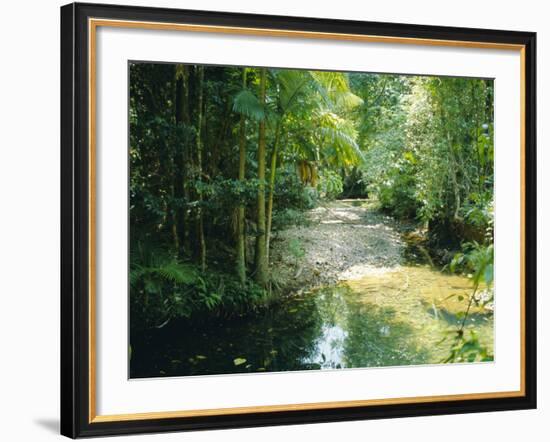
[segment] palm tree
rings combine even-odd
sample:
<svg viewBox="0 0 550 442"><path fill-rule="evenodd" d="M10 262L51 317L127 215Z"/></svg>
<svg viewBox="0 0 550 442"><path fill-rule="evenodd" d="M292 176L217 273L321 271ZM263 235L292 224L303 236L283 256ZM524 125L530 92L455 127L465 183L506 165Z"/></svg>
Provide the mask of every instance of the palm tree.
<svg viewBox="0 0 550 442"><path fill-rule="evenodd" d="M238 278L243 286L246 282L245 241L245 208L243 202L241 201L238 208L237 217L237 232L236 263ZM240 117L239 132L239 169L238 178L241 184L243 184L245 179L246 155L246 118L244 113L241 113ZM242 91L246 91L247 76L247 72L246 68L243 68L242 79ZM237 101L235 101L234 109L235 108Z"/></svg>
<svg viewBox="0 0 550 442"><path fill-rule="evenodd" d="M272 222L273 202L275 183L279 145L286 115L300 102L300 98L305 94L312 79L306 71L289 70L274 71L274 77L277 85L276 110L274 114L275 124L275 133L271 156L269 189L266 228L266 249L267 261L269 264L270 243Z"/></svg>
<svg viewBox="0 0 550 442"><path fill-rule="evenodd" d="M259 180L257 199L257 231L255 261L255 279L258 284L263 287L267 287L269 271L266 250L266 228L265 205L265 197L266 143L266 130L265 117L259 121L258 144L258 182ZM260 89L259 93L260 105L265 109L266 99L266 92L267 72L266 68L261 68L260 73Z"/></svg>
<svg viewBox="0 0 550 442"><path fill-rule="evenodd" d="M309 145L302 143L294 143L298 150L295 155L303 160L313 160L310 164L315 164L320 158L321 147L325 150L324 155L345 166L359 162L362 157L361 151L355 140L357 136L353 123L343 117L339 117L337 113L346 114L355 107L362 104L362 100L351 92L347 76L342 73L288 70L274 71L274 79L276 83L276 109L274 113L275 127L274 143L272 149L266 231L266 251L269 261L269 250L272 224L273 202L278 152L281 135L284 131L285 118L293 113L309 114L307 118L301 118L301 132L306 134L312 141Z"/></svg>
<svg viewBox="0 0 550 442"><path fill-rule="evenodd" d="M257 230L255 264L255 279L261 285L267 285L275 185L277 169L280 164L282 139L294 150L291 155L313 167L322 160L328 165L338 164L346 166L357 164L363 156L356 142L357 133L352 122L344 116L363 101L351 92L346 75L341 73L319 72L292 70L270 70L270 101L267 100L267 69L260 69L259 99L243 84L243 88L235 97L233 110L241 114L240 129L240 161L244 160L245 151L245 134L242 128L246 117L252 118L259 122L258 143L258 178L259 182L257 208ZM238 213L237 220L237 271L242 282L243 280L241 263L244 249L244 236L239 233L241 228L240 219L244 219L244 212L242 217ZM265 199L266 145L266 124L269 123L272 135L267 204ZM290 118L297 127L291 135L287 133L286 126ZM244 163L243 174L239 171L239 179L244 179ZM289 138L300 137L293 141Z"/></svg>

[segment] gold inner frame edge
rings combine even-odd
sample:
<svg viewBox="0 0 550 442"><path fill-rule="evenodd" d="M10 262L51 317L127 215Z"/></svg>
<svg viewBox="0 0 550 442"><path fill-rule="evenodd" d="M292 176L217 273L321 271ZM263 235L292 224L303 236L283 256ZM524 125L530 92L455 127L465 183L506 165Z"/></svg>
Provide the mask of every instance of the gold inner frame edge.
<svg viewBox="0 0 550 442"><path fill-rule="evenodd" d="M88 18L89 52L88 56L89 130L89 229L88 233L89 247L89 365L88 369L89 381L88 422L92 423L192 417L231 415L288 411L320 410L325 409L451 401L525 397L525 220L525 145L526 127L525 117L526 83L525 76L526 62L525 45L500 43L384 36L255 28L138 21ZM96 286L95 282L96 270L96 133L96 31L99 26L107 27L197 32L244 35L320 39L395 44L507 50L520 52L520 205L521 211L520 234L520 365L520 391L511 391L392 398L292 404L251 406L213 409L199 409L103 415L96 415Z"/></svg>

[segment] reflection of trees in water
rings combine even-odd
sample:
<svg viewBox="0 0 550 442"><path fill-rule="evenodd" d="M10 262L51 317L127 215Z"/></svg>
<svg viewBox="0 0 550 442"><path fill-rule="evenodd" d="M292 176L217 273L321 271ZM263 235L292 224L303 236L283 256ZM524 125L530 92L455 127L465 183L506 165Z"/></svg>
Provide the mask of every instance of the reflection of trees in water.
<svg viewBox="0 0 550 442"><path fill-rule="evenodd" d="M271 313L267 313L257 337L251 336L249 343L249 355L257 352L256 363L259 367L263 367L268 371L300 370L317 367L303 362L311 357L316 352L316 341L321 334L323 321L320 315L313 297L306 296L298 300L294 300L283 308L273 309ZM266 341L264 345L258 345L258 339L265 335Z"/></svg>
<svg viewBox="0 0 550 442"><path fill-rule="evenodd" d="M334 286L319 289L310 296L315 299L317 311L321 321L321 330L319 334L316 338L315 346L315 350L305 355L304 361L309 361L313 368L345 368L342 359L342 350L344 342L347 338L346 323L346 319L348 312L347 302L345 296L349 289L342 286Z"/></svg>
<svg viewBox="0 0 550 442"><path fill-rule="evenodd" d="M298 370L320 368L314 364L303 362L311 359L316 351L316 343L322 332L322 321L313 296L307 296L289 300L268 310L263 314L253 317L228 320L217 320L210 318L203 318L192 323L185 321L175 322L159 330L151 330L133 339L132 377L171 376ZM235 358L247 360L236 365Z"/></svg>
<svg viewBox="0 0 550 442"><path fill-rule="evenodd" d="M397 319L394 309L358 301L355 294L346 286L335 286L322 289L296 298L292 298L274 306L258 316L228 319L203 318L199 320L174 322L161 329L150 330L142 335L132 337L133 356L131 377L171 376L303 370L307 369L364 367L406 365L430 362L428 349L419 347L412 325Z"/></svg>
<svg viewBox="0 0 550 442"><path fill-rule="evenodd" d="M232 373L288 371L295 370L412 365L438 362L437 349L429 343L436 343L445 323L440 310L438 322L422 307L426 320L408 321L407 317L399 316L393 306L382 306L368 302L346 285L328 287L277 303L262 313L254 316L228 319L202 318L191 321L174 322L161 329L150 330L140 336L132 335L133 358L132 363L132 377L198 375ZM418 314L414 309L410 314Z"/></svg>
<svg viewBox="0 0 550 442"><path fill-rule="evenodd" d="M379 307L373 304L355 303L350 303L347 319L347 325L348 337L344 344L344 360L346 367L365 367L422 364L429 362L429 351L424 348L419 348L416 342L413 328L407 323L397 320L394 309L386 307Z"/></svg>
<svg viewBox="0 0 550 442"><path fill-rule="evenodd" d="M357 294L345 285L318 290L315 294L317 307L322 323L324 332L318 337L317 350L313 355L323 368L348 368L405 365L418 364L430 362L430 355L427 349L419 346L412 326L396 318L395 310L390 307L380 307L370 303L365 303L357 300Z"/></svg>

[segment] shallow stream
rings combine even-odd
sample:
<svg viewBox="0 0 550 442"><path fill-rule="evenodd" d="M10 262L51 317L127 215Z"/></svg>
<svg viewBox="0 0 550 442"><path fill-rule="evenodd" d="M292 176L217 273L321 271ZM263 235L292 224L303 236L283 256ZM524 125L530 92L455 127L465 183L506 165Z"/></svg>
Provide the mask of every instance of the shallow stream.
<svg viewBox="0 0 550 442"><path fill-rule="evenodd" d="M398 266L390 268L372 268L351 280L290 297L257 315L228 319L181 320L170 323L161 329L153 329L132 338L131 378L322 369L333 369L428 364L438 364L449 355L452 333L460 325L460 313L466 310L472 283L465 277L445 274L426 266ZM493 352L493 315L491 310L473 307L465 327L476 330L481 344Z"/></svg>

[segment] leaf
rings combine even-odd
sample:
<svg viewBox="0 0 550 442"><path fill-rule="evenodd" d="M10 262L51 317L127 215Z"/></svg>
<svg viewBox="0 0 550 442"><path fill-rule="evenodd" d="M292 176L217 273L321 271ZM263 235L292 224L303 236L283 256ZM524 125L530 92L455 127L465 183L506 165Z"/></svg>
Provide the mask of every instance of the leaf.
<svg viewBox="0 0 550 442"><path fill-rule="evenodd" d="M256 96L252 92L247 89L244 89L235 96L233 106L233 110L238 113L254 119L260 121L264 119L265 115L264 109Z"/></svg>
<svg viewBox="0 0 550 442"><path fill-rule="evenodd" d="M303 71L295 70L278 70L276 74L277 81L279 85L279 102L283 112L287 112L293 106L297 103L300 97L305 91L308 84L312 78Z"/></svg>
<svg viewBox="0 0 550 442"><path fill-rule="evenodd" d="M181 264L176 261L171 261L159 267L157 267L146 269L150 274L155 274L168 281L181 284L191 284L195 283L197 279L197 275L194 268L191 265Z"/></svg>
<svg viewBox="0 0 550 442"><path fill-rule="evenodd" d="M247 360L244 358L240 357L233 359L233 362L235 366L239 366L245 363L246 363Z"/></svg>

